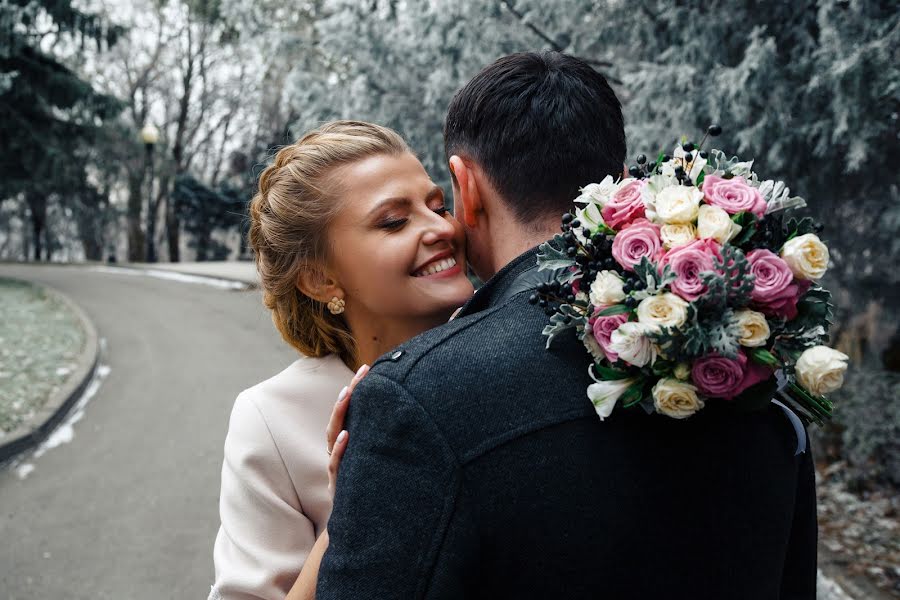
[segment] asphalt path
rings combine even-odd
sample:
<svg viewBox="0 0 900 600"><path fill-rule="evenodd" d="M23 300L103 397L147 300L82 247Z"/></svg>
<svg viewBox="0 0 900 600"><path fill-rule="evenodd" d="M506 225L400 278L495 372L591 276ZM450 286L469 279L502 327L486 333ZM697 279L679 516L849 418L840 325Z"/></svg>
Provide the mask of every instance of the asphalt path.
<svg viewBox="0 0 900 600"><path fill-rule="evenodd" d="M112 369L74 429L74 438L37 458L24 456L35 468L23 479L11 465L0 471L0 600L20 600L40 598L145 600L206 598L212 579L212 545L218 525L218 496L223 443L233 399L243 389L275 373L297 357L280 339L257 291L237 291L147 277L93 271L86 267L0 265L0 275L48 285L65 293L85 310L107 343L103 362Z"/></svg>

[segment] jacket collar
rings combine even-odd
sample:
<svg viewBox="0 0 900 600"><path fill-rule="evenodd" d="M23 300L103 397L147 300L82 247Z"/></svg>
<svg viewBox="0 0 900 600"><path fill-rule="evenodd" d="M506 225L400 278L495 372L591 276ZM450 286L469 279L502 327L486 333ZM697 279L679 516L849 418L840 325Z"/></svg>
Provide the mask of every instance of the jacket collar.
<svg viewBox="0 0 900 600"><path fill-rule="evenodd" d="M487 281L459 311L457 318L467 315L476 313L496 305L518 292L536 287L537 281L532 286L530 281L524 281L532 271L536 272L538 247L536 246L512 260ZM531 287L522 287L524 285Z"/></svg>

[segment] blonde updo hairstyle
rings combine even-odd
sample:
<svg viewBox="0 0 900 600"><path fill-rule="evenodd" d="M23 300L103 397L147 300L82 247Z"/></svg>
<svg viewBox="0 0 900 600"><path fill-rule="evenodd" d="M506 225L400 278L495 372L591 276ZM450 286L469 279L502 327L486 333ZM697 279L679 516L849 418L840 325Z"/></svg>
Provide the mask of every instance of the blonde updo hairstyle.
<svg viewBox="0 0 900 600"><path fill-rule="evenodd" d="M356 344L343 316L330 314L325 303L309 297L297 287L302 270L323 265L328 255L327 230L342 206L339 184L330 177L336 168L376 155L397 155L410 151L403 139L393 130L374 124L356 121L333 121L305 134L297 142L279 149L272 164L261 173L256 194L250 204L249 244L253 249L263 291L264 304L271 310L274 323L284 340L304 355L314 357L336 354L348 365L354 365L357 357Z"/></svg>

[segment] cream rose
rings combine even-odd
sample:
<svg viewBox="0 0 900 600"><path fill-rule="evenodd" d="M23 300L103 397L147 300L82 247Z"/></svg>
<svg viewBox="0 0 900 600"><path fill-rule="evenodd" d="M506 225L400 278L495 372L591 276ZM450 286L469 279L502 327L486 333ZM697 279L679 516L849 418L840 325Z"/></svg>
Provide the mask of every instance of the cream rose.
<svg viewBox="0 0 900 600"><path fill-rule="evenodd" d="M678 327L686 322L688 303L676 295L667 292L653 296L649 296L641 301L637 308L638 322L663 327Z"/></svg>
<svg viewBox="0 0 900 600"><path fill-rule="evenodd" d="M610 349L622 360L632 365L642 367L653 362L656 357L656 348L646 335L656 330L656 326L638 322L625 322L610 335Z"/></svg>
<svg viewBox="0 0 900 600"><path fill-rule="evenodd" d="M793 238L785 243L781 252L781 257L788 265L796 278L804 280L816 280L821 278L827 270L829 259L829 252L827 246L814 234L806 234Z"/></svg>
<svg viewBox="0 0 900 600"><path fill-rule="evenodd" d="M741 231L742 227L733 222L730 215L723 209L717 206L705 204L699 207L697 228L699 237L715 239L721 244L724 244L732 239Z"/></svg>
<svg viewBox="0 0 900 600"><path fill-rule="evenodd" d="M671 378L662 378L653 386L652 395L657 412L676 419L683 419L689 417L704 407L705 403L698 395L696 386Z"/></svg>
<svg viewBox="0 0 900 600"><path fill-rule="evenodd" d="M591 303L596 306L606 306L616 304L624 300L625 296L623 289L623 280L615 271L609 270L604 270L599 272L591 285L589 298Z"/></svg>
<svg viewBox="0 0 900 600"><path fill-rule="evenodd" d="M666 224L661 226L660 234L664 246L667 250L676 247L686 245L697 239L697 228L692 224L684 223L678 224Z"/></svg>
<svg viewBox="0 0 900 600"><path fill-rule="evenodd" d="M673 185L662 189L655 197L655 211L659 219L665 223L673 224L680 223L691 223L698 217L699 204L703 197L703 193L699 190L692 186Z"/></svg>
<svg viewBox="0 0 900 600"><path fill-rule="evenodd" d="M770 328L765 316L761 313L753 310L746 309L734 312L741 331L739 342L742 346L750 347L764 346L770 335Z"/></svg>
<svg viewBox="0 0 900 600"><path fill-rule="evenodd" d="M826 346L815 346L804 351L800 356L795 365L795 374L799 383L806 389L815 394L826 394L837 390L842 387L849 357L843 353Z"/></svg>

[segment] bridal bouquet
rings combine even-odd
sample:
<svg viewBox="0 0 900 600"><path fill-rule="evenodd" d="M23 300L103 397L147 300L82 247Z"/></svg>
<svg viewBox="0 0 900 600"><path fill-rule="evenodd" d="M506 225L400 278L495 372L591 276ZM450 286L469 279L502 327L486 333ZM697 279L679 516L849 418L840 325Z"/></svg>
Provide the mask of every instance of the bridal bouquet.
<svg viewBox="0 0 900 600"><path fill-rule="evenodd" d="M711 126L699 144L683 140L670 155L660 154L654 162L641 155L627 177L615 182L612 177L584 187L573 212L562 217L562 232L539 248L539 269L554 270L552 281L540 285L528 301L543 307L551 322L544 328L548 347L556 334L573 328L593 358L587 394L601 419L608 417L617 403L680 419L691 416L710 402L730 402L750 409L768 403L776 394L806 421L821 424L832 415L832 403L823 395L840 388L849 357L826 346L832 315L829 292L816 283L826 271L830 252L817 235L822 227L809 218L787 218L784 211L805 206L782 182L760 179L752 169L754 162L730 158L718 150L703 151L707 138L721 133L719 126Z"/></svg>

